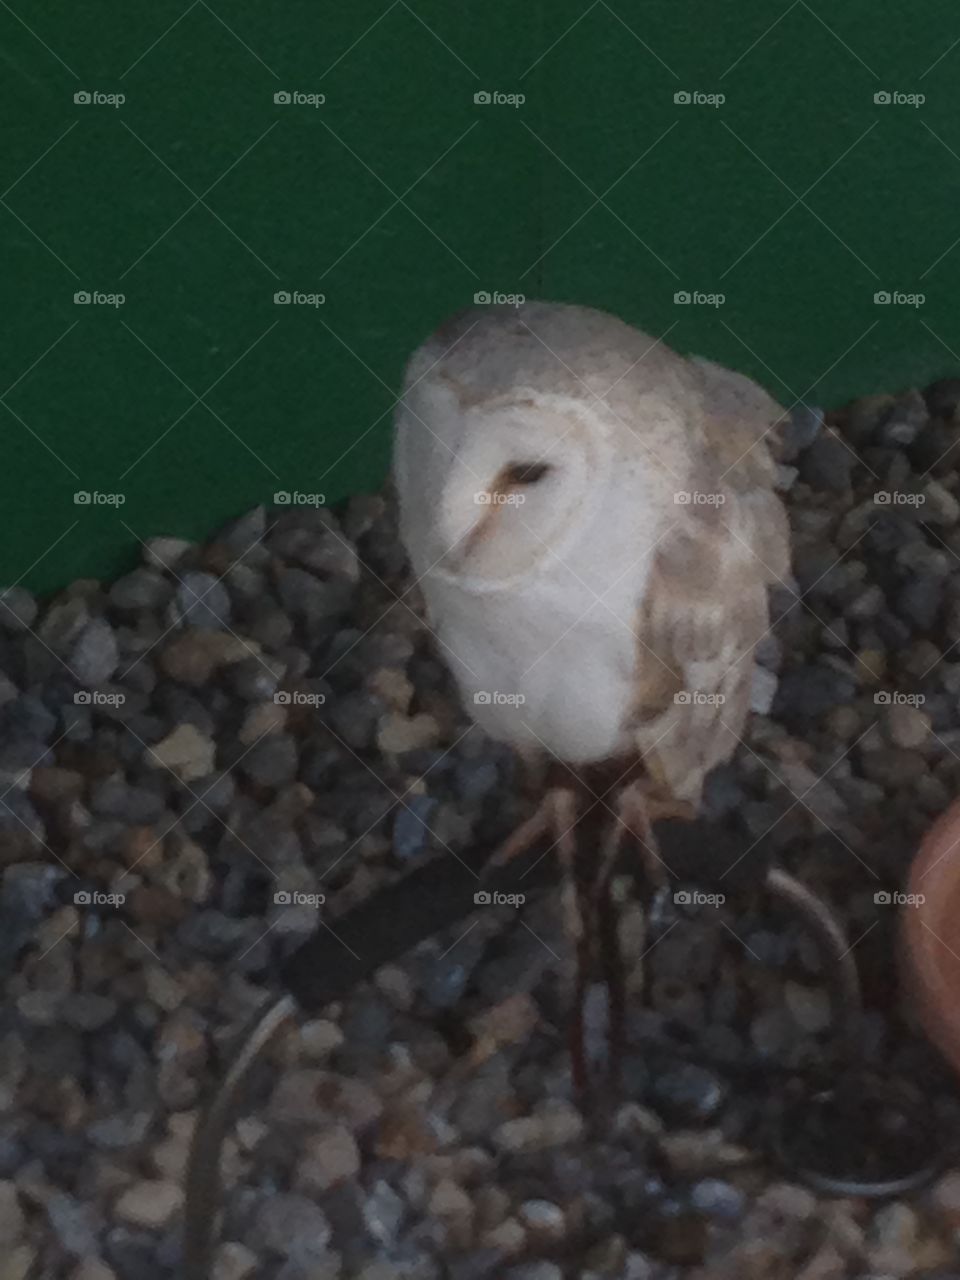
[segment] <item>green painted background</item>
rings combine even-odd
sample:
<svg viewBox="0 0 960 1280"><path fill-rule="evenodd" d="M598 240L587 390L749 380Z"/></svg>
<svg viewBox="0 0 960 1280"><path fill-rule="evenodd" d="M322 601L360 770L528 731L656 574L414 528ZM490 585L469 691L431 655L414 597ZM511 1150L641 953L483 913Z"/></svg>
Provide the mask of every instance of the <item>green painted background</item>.
<svg viewBox="0 0 960 1280"><path fill-rule="evenodd" d="M153 4L0 1L0 277L3 293L0 381L4 451L0 579L46 590L79 575L109 576L136 556L136 539L163 532L197 536L277 490L321 491L330 499L380 484L388 461L390 411L405 355L438 321L485 289L604 305L682 349L707 354L753 374L784 401L831 402L960 370L960 113L956 109L960 14L945 0L920 0L907 10L889 0L705 6L698 0L649 0L641 6L570 0L526 4L367 0L345 6L299 0L160 0ZM280 290L325 294L323 306L274 305ZM75 491L124 494L123 507L74 504ZM873 304L880 290L925 294L923 306ZM74 304L75 291L125 294L123 306ZM722 306L675 304L678 291L726 295ZM326 95L323 106L274 103L277 91ZM478 91L526 95L522 106L474 103ZM926 95L922 106L874 103L879 91ZM122 106L73 102L78 91L126 95ZM725 95L721 106L675 103L676 92Z"/></svg>

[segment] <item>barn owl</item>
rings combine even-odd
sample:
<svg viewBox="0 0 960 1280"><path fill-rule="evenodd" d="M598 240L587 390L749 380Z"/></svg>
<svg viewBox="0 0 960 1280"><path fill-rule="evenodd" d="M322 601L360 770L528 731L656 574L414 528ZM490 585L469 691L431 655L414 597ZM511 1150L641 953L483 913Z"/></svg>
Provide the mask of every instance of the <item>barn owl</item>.
<svg viewBox="0 0 960 1280"><path fill-rule="evenodd" d="M596 799L600 776L617 780L604 859L609 866L625 833L636 835L656 874L658 855L650 824L654 818L695 814L707 772L734 752L748 711L755 645L768 628L767 588L789 574L788 530L767 439L783 411L757 383L703 359L682 357L614 316L581 306L535 302L518 308L480 307L457 314L419 347L410 360L396 418L394 477L399 501L400 532L425 600L427 617L469 713L492 737L513 745L528 763L555 761L567 771L567 784L549 789L537 811L506 846L507 857L547 831L568 862L584 784Z"/></svg>
<svg viewBox="0 0 960 1280"><path fill-rule="evenodd" d="M774 490L775 468L765 439L783 411L750 379L703 360L683 358L613 316L583 307L534 302L521 308L479 308L457 315L421 346L410 360L396 422L395 474L402 536L424 595L428 618L470 714L493 737L510 743L528 758L548 755L578 769L606 762L642 760L664 799L696 809L706 772L733 752L748 709L753 647L768 627L767 586L789 575L787 516Z"/></svg>

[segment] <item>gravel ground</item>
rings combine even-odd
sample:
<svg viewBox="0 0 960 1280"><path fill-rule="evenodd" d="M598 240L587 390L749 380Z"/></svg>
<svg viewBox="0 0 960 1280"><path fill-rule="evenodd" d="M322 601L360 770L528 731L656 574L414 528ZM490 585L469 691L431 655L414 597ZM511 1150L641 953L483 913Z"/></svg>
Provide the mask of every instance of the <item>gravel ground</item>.
<svg viewBox="0 0 960 1280"><path fill-rule="evenodd" d="M237 1030L278 982L279 964L324 918L335 931L337 915L419 860L497 839L523 810L511 755L469 725L425 631L397 541L389 498L359 497L337 512L299 504L251 512L202 547L163 537L144 545L141 566L112 584L81 580L42 606L18 587L0 595L0 950L8 991L0 1036L0 1279L159 1280L178 1274L183 1171L193 1124ZM225 1213L215 1279L600 1280L816 1280L960 1277L960 1168L911 1198L885 1202L817 1197L757 1158L756 1138L790 1071L821 1060L829 1039L829 1002L816 947L758 895L731 895L725 904L681 907L651 942L636 908L624 907L632 1040L621 1097L586 1115L575 1105L566 1040L573 970L555 891L522 908L480 906L275 1043L255 1075L225 1156ZM873 896L898 887L920 832L960 789L960 379L903 395L870 397L831 415L799 411L783 438L781 481L792 513L797 589L777 589L744 750L710 781L710 812L736 814L842 910L862 968L868 1003L866 1050L880 1068L922 1083L932 1114L956 1123L956 1087L895 1006L892 953L896 910ZM760 1060L780 1074L739 1070Z"/></svg>

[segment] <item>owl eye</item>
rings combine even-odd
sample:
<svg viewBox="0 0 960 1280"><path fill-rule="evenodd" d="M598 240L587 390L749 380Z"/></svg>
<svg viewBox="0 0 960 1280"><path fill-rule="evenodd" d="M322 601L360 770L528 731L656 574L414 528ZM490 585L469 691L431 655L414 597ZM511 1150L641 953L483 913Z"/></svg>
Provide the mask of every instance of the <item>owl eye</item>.
<svg viewBox="0 0 960 1280"><path fill-rule="evenodd" d="M521 462L510 464L503 472L504 486L523 486L536 484L552 470L552 465L540 462Z"/></svg>

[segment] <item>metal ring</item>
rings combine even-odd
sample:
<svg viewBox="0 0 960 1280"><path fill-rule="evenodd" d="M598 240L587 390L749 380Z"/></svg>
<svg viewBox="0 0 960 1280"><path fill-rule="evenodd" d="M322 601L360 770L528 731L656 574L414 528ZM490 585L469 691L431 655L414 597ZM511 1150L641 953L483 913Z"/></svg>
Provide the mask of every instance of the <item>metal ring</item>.
<svg viewBox="0 0 960 1280"><path fill-rule="evenodd" d="M941 1146L935 1126L922 1100L909 1098L906 1088L857 1071L846 1076L838 1085L800 1098L781 1109L773 1146L779 1162L811 1189L833 1195L872 1198L892 1197L916 1190L931 1181L948 1161L950 1152ZM863 1148L867 1138L876 1152L878 1136L882 1134L884 1109L896 1116L896 1132L889 1135L891 1143L896 1143L896 1158L901 1158L905 1146L912 1148L917 1158L912 1169L897 1175L858 1178L818 1167L802 1149L818 1143L832 1153L842 1154L851 1149L849 1126L843 1131L852 1113L859 1111L862 1119L867 1120L867 1109L873 1108L869 1134L856 1133L853 1146Z"/></svg>

